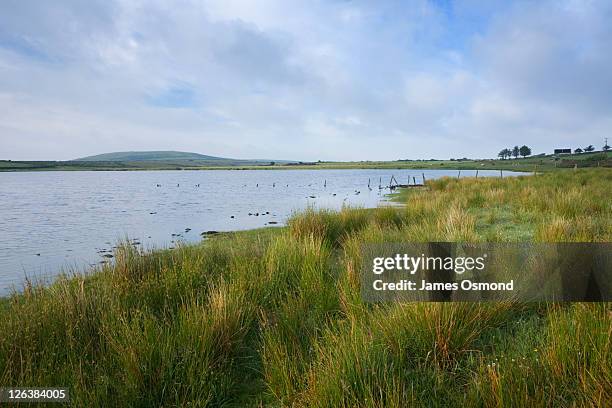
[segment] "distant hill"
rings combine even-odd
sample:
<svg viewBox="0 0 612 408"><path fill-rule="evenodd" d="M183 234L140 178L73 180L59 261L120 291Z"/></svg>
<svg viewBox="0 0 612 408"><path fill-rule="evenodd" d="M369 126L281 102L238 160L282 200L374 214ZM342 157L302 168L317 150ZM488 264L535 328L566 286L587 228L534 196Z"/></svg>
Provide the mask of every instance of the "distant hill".
<svg viewBox="0 0 612 408"><path fill-rule="evenodd" d="M70 163L81 164L89 164L97 166L110 166L114 167L119 166L145 168L173 168L213 166L253 166L270 165L271 163L282 164L291 163L290 161L282 160L266 160L262 159L252 160L226 158L211 156L189 152L167 151L130 151L126 152L115 152L102 154L71 160Z"/></svg>
<svg viewBox="0 0 612 408"><path fill-rule="evenodd" d="M179 160L212 161L235 161L237 160L218 157L204 155L196 153L173 151L129 151L125 152L117 152L100 154L77 159L72 161L85 161L89 162L93 161L100 162L112 162L117 161L124 162L135 161L139 162L146 161L174 161Z"/></svg>

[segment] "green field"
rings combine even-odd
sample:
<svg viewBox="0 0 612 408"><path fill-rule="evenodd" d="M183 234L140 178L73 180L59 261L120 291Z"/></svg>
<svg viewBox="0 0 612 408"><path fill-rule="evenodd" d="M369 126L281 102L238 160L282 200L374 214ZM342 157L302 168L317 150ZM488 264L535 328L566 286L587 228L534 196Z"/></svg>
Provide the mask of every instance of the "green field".
<svg viewBox="0 0 612 408"><path fill-rule="evenodd" d="M513 171L541 172L564 168L585 167L612 167L612 152L596 152L558 156L548 155L514 159L498 160L484 159L430 160L366 161L352 162L302 162L224 159L207 156L184 156L194 154L185 154L177 156L162 155L154 159L143 160L139 155L123 156L110 156L102 155L75 161L16 161L0 160L0 171L75 171L94 170L98 171L163 170L253 170L310 169L342 169L365 168L400 169L461 169L470 170L481 169L485 170L498 169Z"/></svg>
<svg viewBox="0 0 612 408"><path fill-rule="evenodd" d="M360 297L359 276L362 243L433 241L484 242L610 242L612 235L611 169L579 169L508 178L446 178L428 182L426 188L403 190L394 198L405 205L373 209L345 209L340 212L310 210L293 216L286 228L219 234L198 244L143 254L127 244L116 249L116 265L103 267L90 275L62 278L48 288L32 286L0 303L0 384L7 386L69 386L73 406L241 406L367 407L576 406L601 407L612 401L612 305L608 303L572 304L451 303L365 304Z"/></svg>
<svg viewBox="0 0 612 408"><path fill-rule="evenodd" d="M547 155L505 160L479 159L435 160L407 160L378 162L374 161L356 162L325 162L317 163L312 167L319 168L359 168L422 169L444 169L471 170L480 169L485 170L498 169L514 171L540 172L566 168L603 167L612 167L612 152L599 152L595 153L587 153L559 156Z"/></svg>

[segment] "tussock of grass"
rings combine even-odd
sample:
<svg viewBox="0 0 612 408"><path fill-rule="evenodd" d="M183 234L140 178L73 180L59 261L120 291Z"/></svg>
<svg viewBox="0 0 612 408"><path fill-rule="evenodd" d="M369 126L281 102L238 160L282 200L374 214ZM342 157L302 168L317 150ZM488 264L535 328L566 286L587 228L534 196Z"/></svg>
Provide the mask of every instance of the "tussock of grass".
<svg viewBox="0 0 612 408"><path fill-rule="evenodd" d="M343 208L340 212L336 212L329 210L315 210L310 208L302 213L296 214L289 220L288 225L291 235L297 239L310 236L320 239L330 245L338 247L345 237L364 228L369 222L371 212L368 210Z"/></svg>
<svg viewBox="0 0 612 408"><path fill-rule="evenodd" d="M313 406L317 407L492 406L603 406L612 399L611 312L609 304L522 305L514 304L425 303L365 305L360 296L361 245L368 242L431 241L611 241L610 170L601 169L502 179L443 179L429 182L427 190L401 192L405 206L371 210L346 208L338 212L311 209L293 216L286 228L223 235L198 244L142 253L126 243L117 247L114 265L103 267L92 275L61 278L49 287L31 286L3 301L0 308L0 384L10 386L69 386L74 406Z"/></svg>

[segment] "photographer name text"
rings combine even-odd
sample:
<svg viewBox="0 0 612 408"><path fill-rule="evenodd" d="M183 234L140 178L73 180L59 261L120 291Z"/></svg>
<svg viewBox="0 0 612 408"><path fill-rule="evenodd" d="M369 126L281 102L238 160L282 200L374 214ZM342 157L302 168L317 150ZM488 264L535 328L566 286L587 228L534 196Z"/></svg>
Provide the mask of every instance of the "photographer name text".
<svg viewBox="0 0 612 408"><path fill-rule="evenodd" d="M373 279L372 288L376 291L445 291L514 291L514 279L507 282L482 282L466 279L455 281L449 278L448 273L452 272L455 274L460 275L467 271L479 272L485 270L487 254L477 257L443 257L427 256L423 253L419 256L413 256L406 254L397 254L393 257L377 257L373 259L372 268L373 275L380 275L390 271L399 271L412 276L419 272L428 272L428 278L433 279L431 274L447 272L445 281L431 281L425 278L418 281L407 279L402 279L392 282L387 282L382 279Z"/></svg>

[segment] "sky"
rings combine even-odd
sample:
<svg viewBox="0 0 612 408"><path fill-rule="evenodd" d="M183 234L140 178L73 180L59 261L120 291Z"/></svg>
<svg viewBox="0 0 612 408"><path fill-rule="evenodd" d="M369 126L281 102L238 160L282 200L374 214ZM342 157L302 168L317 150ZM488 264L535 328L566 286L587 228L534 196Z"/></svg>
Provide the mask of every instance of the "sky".
<svg viewBox="0 0 612 408"><path fill-rule="evenodd" d="M512 0L414 0L410 1L174 0L1 0L0 5L0 159L27 160L66 160L105 152L139 150L180 150L222 157L301 160L384 160L475 157L495 157L502 148L526 144L537 154L561 147L602 146L612 129L612 0Z"/></svg>

